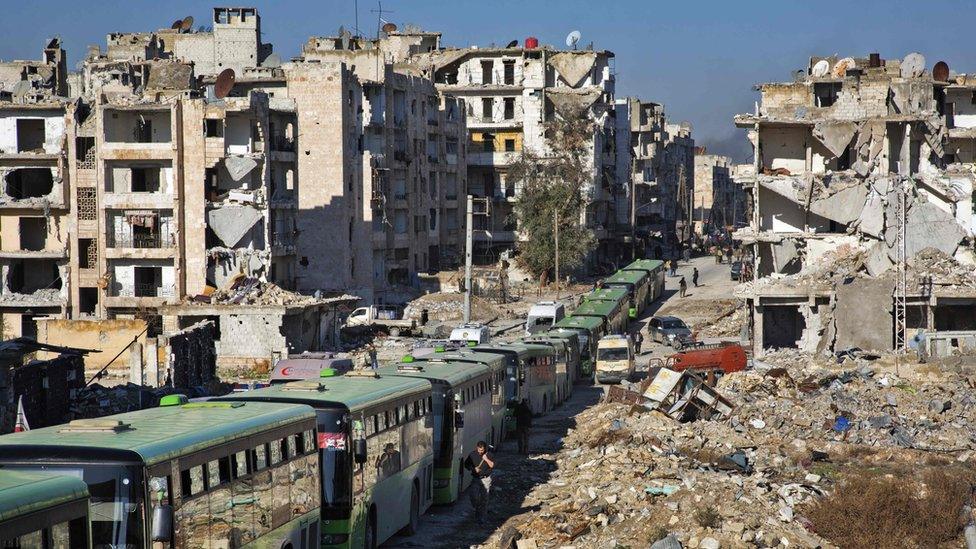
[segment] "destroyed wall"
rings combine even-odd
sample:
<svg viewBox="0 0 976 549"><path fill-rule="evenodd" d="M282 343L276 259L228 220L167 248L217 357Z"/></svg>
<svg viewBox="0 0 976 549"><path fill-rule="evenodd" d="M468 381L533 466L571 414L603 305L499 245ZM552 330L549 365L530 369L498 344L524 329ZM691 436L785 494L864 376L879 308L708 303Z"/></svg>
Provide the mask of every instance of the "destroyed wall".
<svg viewBox="0 0 976 549"><path fill-rule="evenodd" d="M70 419L71 405L77 393L86 383L83 356L75 354L64 354L47 360L33 360L22 366L0 366L0 434L11 433L15 424L19 397L23 397L24 411L31 428L39 428L62 423Z"/></svg>
<svg viewBox="0 0 976 549"><path fill-rule="evenodd" d="M65 115L64 110L43 110L34 108L26 109L5 108L0 103L0 154L37 153L59 155L62 151L65 129Z"/></svg>
<svg viewBox="0 0 976 549"><path fill-rule="evenodd" d="M242 375L260 375L268 373L275 359L287 357L289 350L289 343L283 332L284 317L283 310L274 308L266 310L248 308L237 313L227 312L220 314L220 339L216 346L217 354L216 364L218 373L221 377L236 377Z"/></svg>
<svg viewBox="0 0 976 549"><path fill-rule="evenodd" d="M199 387L218 380L216 360L215 329L214 322L204 321L179 331L159 337L159 346L164 347L167 357L165 364L173 387L182 388Z"/></svg>
<svg viewBox="0 0 976 549"><path fill-rule="evenodd" d="M70 346L98 351L89 354L84 357L85 374L90 377L107 365L118 353L128 348L133 341L138 342L144 349L148 349L145 320L135 319L75 320L46 318L37 320L37 341L46 344L64 346ZM129 373L129 360L128 353L124 353L109 368L108 374L128 378ZM49 353L42 352L38 355L44 359L53 356Z"/></svg>

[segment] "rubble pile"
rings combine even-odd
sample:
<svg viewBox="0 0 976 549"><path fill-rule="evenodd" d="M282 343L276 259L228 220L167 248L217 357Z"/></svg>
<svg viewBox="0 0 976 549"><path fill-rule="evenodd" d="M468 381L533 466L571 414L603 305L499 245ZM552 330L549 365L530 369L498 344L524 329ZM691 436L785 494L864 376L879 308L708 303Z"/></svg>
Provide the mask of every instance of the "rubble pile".
<svg viewBox="0 0 976 549"><path fill-rule="evenodd" d="M198 296L193 301L215 304L240 304L266 306L294 306L313 305L322 301L321 298L301 294L282 288L276 284L249 277L244 277L237 280L227 288L216 290L208 296ZM354 299L352 296L342 296Z"/></svg>
<svg viewBox="0 0 976 549"><path fill-rule="evenodd" d="M167 386L156 388L130 383L109 386L105 386L95 383L77 391L70 405L70 412L72 419L94 418L131 411L156 407L163 396L178 393L192 398L228 394L232 388L228 383L214 382L203 386L188 388L176 388Z"/></svg>
<svg viewBox="0 0 976 549"><path fill-rule="evenodd" d="M410 302L404 312L404 317L420 321L422 312L425 308L428 312L428 319L434 321L448 321L461 320L463 316L464 300L463 294L450 292L437 292L422 296ZM503 315L493 304L474 295L471 300L471 316L473 320L487 321L497 318Z"/></svg>
<svg viewBox="0 0 976 549"><path fill-rule="evenodd" d="M674 315L684 320L692 330L698 333L699 337L739 337L741 329L747 318L747 311L742 301L734 299L689 299L676 301L661 309L660 314Z"/></svg>
<svg viewBox="0 0 976 549"><path fill-rule="evenodd" d="M615 389L608 399L576 416L576 426L562 440L562 450L544 458L555 460L555 472L523 501L522 509L536 509L510 521L523 538L532 538L538 546L616 547L830 547L803 512L833 492L846 475L866 471L918 471L935 463L971 468L976 449L976 395L976 377L969 371L941 372L926 365L901 365L903 376L894 373L893 358L850 355L842 357L812 356L794 352L779 352L752 369L723 376L714 389L734 406L732 413L709 416L715 419L681 422L653 408L650 396L660 379ZM614 395L631 395L629 402L614 402Z"/></svg>

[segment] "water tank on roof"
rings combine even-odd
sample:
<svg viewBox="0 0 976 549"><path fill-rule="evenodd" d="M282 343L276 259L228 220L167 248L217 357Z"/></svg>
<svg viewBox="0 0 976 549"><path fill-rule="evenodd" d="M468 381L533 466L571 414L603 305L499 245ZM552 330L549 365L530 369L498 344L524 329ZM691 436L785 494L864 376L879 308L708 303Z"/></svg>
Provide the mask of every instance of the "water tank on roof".
<svg viewBox="0 0 976 549"><path fill-rule="evenodd" d="M526 49L534 49L538 47L539 43L537 37L530 36L525 39L524 44Z"/></svg>

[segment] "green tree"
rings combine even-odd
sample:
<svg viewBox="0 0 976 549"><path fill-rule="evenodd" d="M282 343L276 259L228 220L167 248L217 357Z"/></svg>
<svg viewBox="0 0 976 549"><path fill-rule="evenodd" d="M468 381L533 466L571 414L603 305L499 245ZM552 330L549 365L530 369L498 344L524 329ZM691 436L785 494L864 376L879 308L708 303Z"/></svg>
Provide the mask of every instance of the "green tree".
<svg viewBox="0 0 976 549"><path fill-rule="evenodd" d="M592 122L583 116L569 118L558 118L545 126L548 148L544 155L524 150L507 172L520 188L513 212L524 238L518 242L518 263L538 278L540 285L545 285L550 278L580 265L588 253L594 249L596 242L592 233L581 224L586 205L585 187L591 180L589 161L589 152L592 145Z"/></svg>

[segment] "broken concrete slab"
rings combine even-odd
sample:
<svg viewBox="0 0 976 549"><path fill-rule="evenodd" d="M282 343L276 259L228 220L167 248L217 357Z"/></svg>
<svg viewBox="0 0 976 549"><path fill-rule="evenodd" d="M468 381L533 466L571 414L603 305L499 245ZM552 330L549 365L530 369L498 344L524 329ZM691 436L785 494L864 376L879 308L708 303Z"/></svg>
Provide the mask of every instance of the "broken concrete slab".
<svg viewBox="0 0 976 549"><path fill-rule="evenodd" d="M558 72L561 78L571 87L576 87L580 85L582 80L591 73L597 58L596 52L588 51L580 52L562 52L554 54L549 58L549 62Z"/></svg>
<svg viewBox="0 0 976 549"><path fill-rule="evenodd" d="M863 233L874 237L879 238L883 235L884 228L885 194L879 193L876 189L872 187L865 198L861 211L856 221L852 223L857 229Z"/></svg>
<svg viewBox="0 0 976 549"><path fill-rule="evenodd" d="M889 269L893 264L888 254L887 248L883 242L877 242L865 253L864 264L867 271L870 276L879 276Z"/></svg>
<svg viewBox="0 0 976 549"><path fill-rule="evenodd" d="M263 218L262 212L252 207L244 206L227 206L220 208L208 211L208 225L226 246L233 247L248 233L255 224Z"/></svg>
<svg viewBox="0 0 976 549"><path fill-rule="evenodd" d="M950 256L954 254L960 243L967 235L967 231L960 225L951 214L928 202L916 201L908 208L905 224L913 229L906 232L905 257L913 257L926 248L935 248ZM889 255L892 261L897 261L897 252L895 245L897 234L897 227L895 223L889 222L886 230L885 239L889 247ZM889 203L888 219L894 219L894 208Z"/></svg>
<svg viewBox="0 0 976 549"><path fill-rule="evenodd" d="M795 241L791 239L784 239L782 242L771 244L774 267L774 271L778 273L791 272L795 272L799 270L799 260L797 247Z"/></svg>
<svg viewBox="0 0 976 549"><path fill-rule="evenodd" d="M244 156L227 156L224 160L224 166L228 173L234 181L239 181L257 166L257 161L252 158Z"/></svg>
<svg viewBox="0 0 976 549"><path fill-rule="evenodd" d="M856 184L836 192L828 197L814 200L811 204L810 211L820 216L844 225L849 225L860 217L869 191L864 184Z"/></svg>
<svg viewBox="0 0 976 549"><path fill-rule="evenodd" d="M894 287L894 281L885 279L855 278L851 283L837 285L833 314L833 318L836 330L835 335L834 349L859 348L863 350L885 351L891 348L892 336L892 298Z"/></svg>
<svg viewBox="0 0 976 549"><path fill-rule="evenodd" d="M830 121L822 121L815 124L812 131L813 136L817 139L836 157L841 156L850 144L857 130L857 125L852 122Z"/></svg>
<svg viewBox="0 0 976 549"><path fill-rule="evenodd" d="M576 90L568 89L553 88L546 91L546 98L552 103L554 107L561 115L569 117L576 117L580 116L601 97L602 93L599 89L593 89L581 92Z"/></svg>

